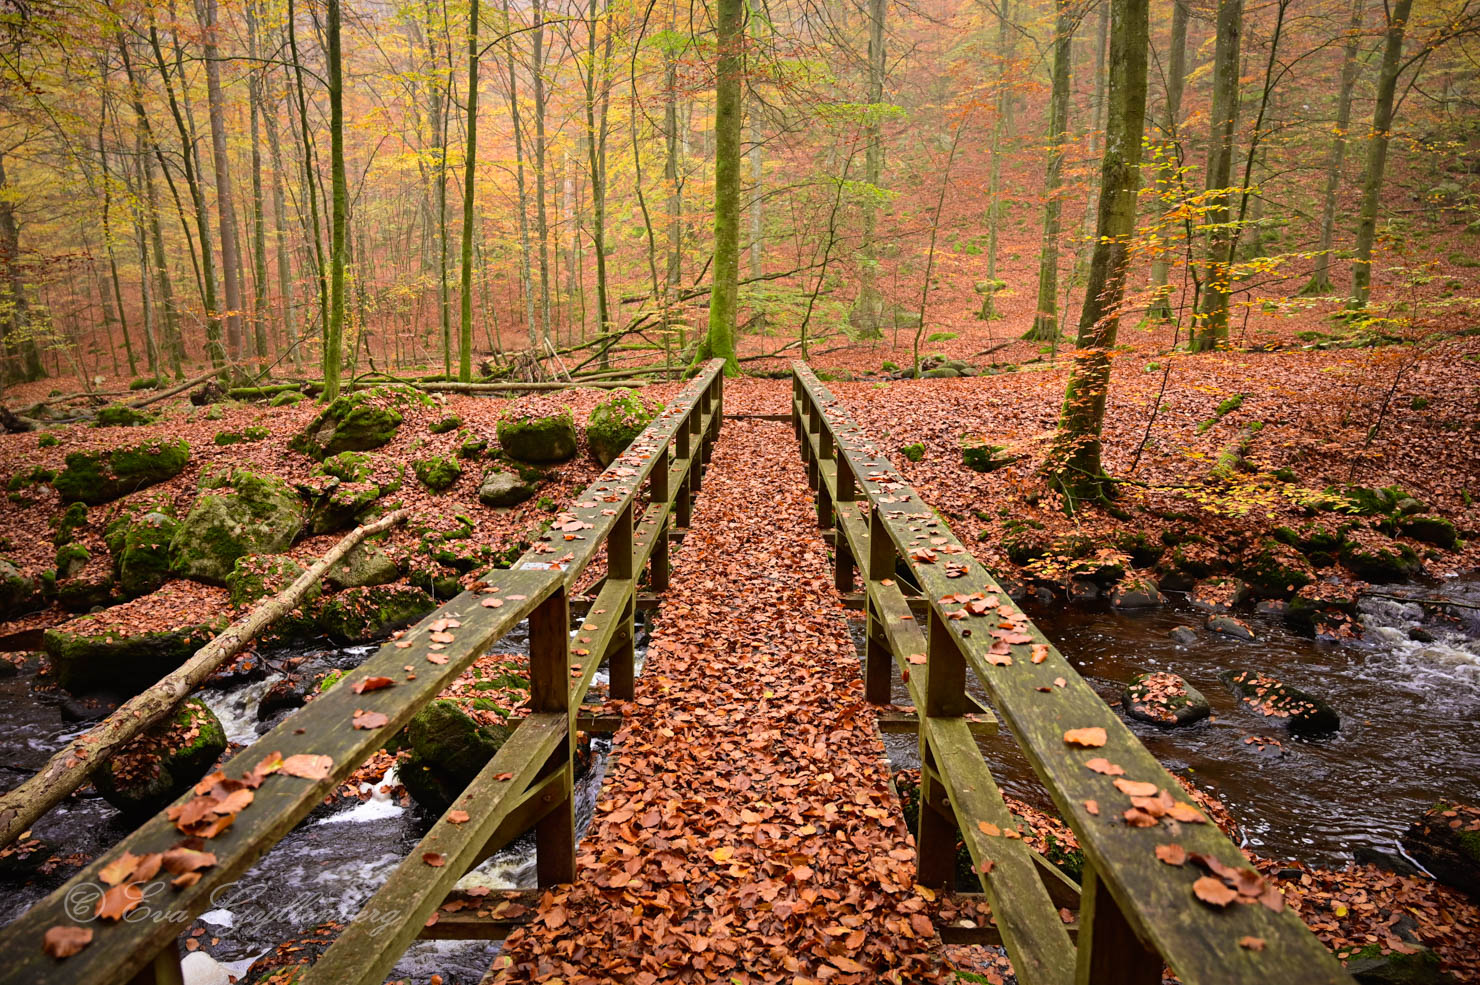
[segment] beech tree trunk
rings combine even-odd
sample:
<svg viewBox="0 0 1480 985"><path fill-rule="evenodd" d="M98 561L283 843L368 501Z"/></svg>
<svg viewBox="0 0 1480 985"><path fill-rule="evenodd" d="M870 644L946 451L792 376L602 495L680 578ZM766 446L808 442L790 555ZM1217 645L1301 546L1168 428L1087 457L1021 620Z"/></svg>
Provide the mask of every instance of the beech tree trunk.
<svg viewBox="0 0 1480 985"><path fill-rule="evenodd" d="M1071 509L1081 502L1108 499L1114 492L1101 460L1101 433L1110 375L1110 352L1115 345L1129 261L1129 241L1135 230L1145 116L1148 36L1148 0L1110 0L1111 63L1118 69L1109 78L1108 117L1100 180L1096 235L1076 342L1077 351L1059 421L1055 442L1046 464L1046 475L1064 494Z"/></svg>
<svg viewBox="0 0 1480 985"><path fill-rule="evenodd" d="M1388 18L1378 85L1375 100L1371 135L1369 139L1361 209L1357 233L1352 275L1352 297L1348 305L1355 309L1365 308L1370 295L1372 255L1387 155L1390 139L1397 80L1401 70L1400 62L1406 29L1414 0L1396 0L1388 10Z"/></svg>
<svg viewBox="0 0 1480 985"><path fill-rule="evenodd" d="M1182 185L1179 170L1181 155L1177 152L1180 145L1178 129L1185 85L1188 9L1186 0L1174 0L1166 75L1161 139L1157 143L1155 151L1158 156L1157 191L1157 208L1161 211L1169 210L1177 203ZM1171 260L1164 248L1158 250L1152 266L1151 285L1152 301L1147 315L1153 319L1168 320L1172 318L1169 280Z"/></svg>
<svg viewBox="0 0 1480 985"><path fill-rule="evenodd" d="M863 212L863 241L860 248L858 264L860 287L849 320L861 338L881 338L886 315L886 306L877 285L878 266L876 248L877 226L877 207L874 197L882 182L883 157L882 124L881 118L886 73L885 46L886 0L869 0L868 79L868 106L866 114L865 181L868 186ZM759 271L753 271L752 276L759 276Z"/></svg>
<svg viewBox="0 0 1480 985"><path fill-rule="evenodd" d="M340 18L340 0L326 0L326 58L328 65L328 89L330 108L331 239L330 309L322 361L322 369L325 385L323 398L327 403L339 396L345 304L345 271L348 251L347 218L348 199L344 155ZM473 0L475 19L477 0Z"/></svg>
<svg viewBox="0 0 1480 985"><path fill-rule="evenodd" d="M1206 174L1206 224L1211 227L1207 239L1201 302L1196 316L1190 349L1195 352L1215 349L1227 344L1229 302L1232 289L1230 263L1238 234L1231 222L1229 186L1239 103L1240 40L1242 31L1242 0L1220 0L1217 15L1209 153Z"/></svg>
<svg viewBox="0 0 1480 985"><path fill-rule="evenodd" d="M523 130L519 106L516 61L512 41L506 47L509 82L509 101L514 140L520 239L520 272L522 292L524 298L528 339L531 354L538 349L540 337L532 279L531 248L529 222L528 192L525 177ZM508 0L504 0L503 7L506 31L512 31Z"/></svg>
<svg viewBox="0 0 1480 985"><path fill-rule="evenodd" d="M718 63L717 68L715 130L715 185L713 276L707 333L697 351L691 370L714 358L724 358L726 376L738 376L739 369L736 357L735 329L738 289L739 245L739 190L742 118L741 92L744 67L744 0L717 0L716 18Z"/></svg>
<svg viewBox="0 0 1480 985"><path fill-rule="evenodd" d="M4 316L3 340L7 361L14 360L14 365L6 375L16 381L27 382L44 378L46 374L31 319L20 257L19 228L15 219L14 200L6 188L8 182L4 165L4 157L0 154L0 263L4 268L4 276L0 283L0 310Z"/></svg>
<svg viewBox="0 0 1480 985"><path fill-rule="evenodd" d="M460 293L459 381L467 382L471 380L472 318L472 280L477 144L478 54L479 0L471 0L469 10L468 45L468 81L465 168L463 187L463 213L461 246Z"/></svg>
<svg viewBox="0 0 1480 985"><path fill-rule="evenodd" d="M532 82L536 128L534 154L534 167L536 187L536 236L538 241L540 303L542 326L546 342L552 344L548 215L546 201L547 166L547 145L545 129L546 105L544 78L544 5L543 0L534 0L532 7L535 25L532 35Z"/></svg>
<svg viewBox="0 0 1480 985"><path fill-rule="evenodd" d="M261 93L261 73L258 66L258 47L255 2L249 0L245 5L245 16L248 32L249 54L252 64L249 85L251 152L252 238L254 283L252 325L256 353L261 373L268 370L269 349L267 335L268 277L260 132L262 119L265 115Z"/></svg>
<svg viewBox="0 0 1480 985"><path fill-rule="evenodd" d="M1343 50L1343 59L1336 120L1326 167L1327 175L1323 196L1321 232L1312 278L1303 290L1304 294L1328 294L1333 288L1330 273L1338 192L1340 188L1348 143L1347 132L1350 126L1352 99L1359 71L1358 52L1367 0L1352 0L1346 43Z"/></svg>
<svg viewBox="0 0 1480 985"><path fill-rule="evenodd" d="M84 783L94 771L137 736L164 719L219 666L238 653L271 624L296 606L308 590L322 579L329 569L365 537L384 531L404 519L408 512L400 509L368 525L355 528L284 590L259 604L200 649L181 666L138 695L125 702L99 724L55 754L39 772L0 797L0 846L9 845L41 816Z"/></svg>
<svg viewBox="0 0 1480 985"><path fill-rule="evenodd" d="M217 24L217 0L201 0L198 10L203 31L203 53L207 83L208 116L211 135L212 157L216 188L222 270L226 309L224 316L227 357L233 363L243 360L244 350L241 314L243 306L240 278L240 252L237 237L237 220L227 154L223 101L220 78L220 61L216 42ZM203 241L203 250L209 250L209 244Z"/></svg>
<svg viewBox="0 0 1480 985"><path fill-rule="evenodd" d="M986 275L988 289L982 296L982 305L977 315L979 320L995 320L998 316L993 308L996 288L1001 216L1001 166L1002 148L1006 133L1010 130L1011 96L1008 87L1011 54L1010 23L1010 0L998 0L998 22L997 55L999 66L996 106L997 111L991 135L987 218L988 222L987 268Z"/></svg>
<svg viewBox="0 0 1480 985"><path fill-rule="evenodd" d="M1035 341L1051 341L1059 338L1057 293L1058 284L1059 240L1061 235L1062 185L1062 167L1067 144L1073 34L1077 21L1073 0L1056 0L1056 10L1048 136L1049 145L1044 188L1044 215L1036 312L1033 326L1023 338Z"/></svg>

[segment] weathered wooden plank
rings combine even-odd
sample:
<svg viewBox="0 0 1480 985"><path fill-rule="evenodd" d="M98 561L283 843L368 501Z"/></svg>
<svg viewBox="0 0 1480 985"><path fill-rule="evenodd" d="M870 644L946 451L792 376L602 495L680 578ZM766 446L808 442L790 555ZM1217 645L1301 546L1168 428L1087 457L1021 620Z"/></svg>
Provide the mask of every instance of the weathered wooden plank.
<svg viewBox="0 0 1480 985"><path fill-rule="evenodd" d="M556 750L565 743L569 724L564 713L536 713L524 719L498 752L363 907L330 947L298 980L304 985L347 985L351 983L381 983L461 876L477 862L479 854L505 818L521 801L523 792ZM460 811L468 820L456 824L450 820L453 811Z"/></svg>
<svg viewBox="0 0 1480 985"><path fill-rule="evenodd" d="M1018 822L1007 807L968 729L961 719L926 718L925 736L938 764L946 764L939 774L950 809L957 819L975 870L980 876L999 932L1012 957L1014 969L1021 981L1069 983L1073 978L1076 957L1054 902L1046 888L1036 856L1020 838L1007 836L1018 831Z"/></svg>
<svg viewBox="0 0 1480 985"><path fill-rule="evenodd" d="M478 895L455 891L439 906L436 922L422 928L421 939L478 940L503 940L515 929L527 925L536 914L541 892L536 890L492 891Z"/></svg>
<svg viewBox="0 0 1480 985"><path fill-rule="evenodd" d="M1150 782L1180 798L1181 788L1049 642L1026 619L997 584L864 435L836 406L837 401L802 364L795 364L799 393L813 405L810 413L831 429L840 459L844 457L923 593L989 694L996 710L1013 734L1133 932L1159 953L1186 984L1298 980L1314 984L1352 981L1341 966L1288 908L1276 913L1261 905L1246 905L1217 910L1198 902L1190 887L1199 874L1192 865L1175 869L1156 862L1154 848L1170 840L1238 867L1248 867L1241 854L1211 823L1133 827L1121 821L1130 799L1113 785L1113 778L1087 769L1084 763L1101 755L1124 769L1127 779ZM998 597L990 617L949 618L960 606L939 601L946 595L978 592ZM1022 625L1026 642L1007 644L1008 664L991 652L999 611ZM1107 744L1093 750L1069 746L1063 738L1067 729L1104 727ZM1238 944L1246 935L1266 940L1265 950L1253 951ZM956 577L947 577L946 563L961 566ZM1094 801L1098 815L1086 807Z"/></svg>
<svg viewBox="0 0 1480 985"><path fill-rule="evenodd" d="M101 884L100 870L126 852L139 855L168 850L184 838L162 811L23 915L0 935L0 951L15 958L0 968L0 983L70 983L85 981L92 985L126 982L173 942L183 925L212 906L212 892L240 876L366 758L498 639L554 595L564 595L560 578L551 572L510 570L491 573L488 584L500 590L483 594L463 593L409 631L398 643L385 645L335 687L321 695L227 762L223 770L232 778L246 773L272 753L329 755L334 762L326 778L313 782L279 773L267 777L233 825L207 843L218 860L194 886L175 891L163 876L145 883L146 901L122 924L94 923L95 941L78 955L59 963L41 953L40 942L47 927L72 923L78 896ZM459 619L452 643L433 643L430 626L445 617ZM352 728L355 709L386 714L387 724L373 730ZM395 685L358 695L353 690L355 683L372 676L390 677ZM446 658L445 665L428 662L428 654ZM499 599L501 607L485 607L482 599ZM407 680L406 665L414 667L415 680ZM177 803L188 801L194 793L186 793Z"/></svg>

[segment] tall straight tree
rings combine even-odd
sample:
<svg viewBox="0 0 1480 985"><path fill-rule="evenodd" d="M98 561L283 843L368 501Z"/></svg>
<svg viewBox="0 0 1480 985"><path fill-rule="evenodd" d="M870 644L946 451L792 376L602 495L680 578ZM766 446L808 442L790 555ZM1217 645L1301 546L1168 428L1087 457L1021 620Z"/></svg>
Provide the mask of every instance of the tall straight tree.
<svg viewBox="0 0 1480 985"><path fill-rule="evenodd" d="M1157 190L1161 208L1168 208L1177 197L1176 191L1181 185L1178 128L1185 85L1188 12L1187 0L1174 0L1165 81L1165 96L1161 126L1162 134L1156 148L1158 157ZM1148 314L1152 319L1171 320L1169 277L1171 266L1170 258L1165 250L1159 250L1152 264L1151 285L1152 300Z"/></svg>
<svg viewBox="0 0 1480 985"><path fill-rule="evenodd" d="M738 376L735 337L738 289L742 110L741 95L744 66L744 0L717 0L717 55L715 133L715 186L713 267L708 329L696 353L695 366L712 358L723 358L726 376Z"/></svg>
<svg viewBox="0 0 1480 985"><path fill-rule="evenodd" d="M519 106L517 69L512 38L506 46L507 64L509 79L509 103L515 149L517 202L519 217L521 287L525 306L526 324L531 354L539 348L537 315L532 282L528 198L525 174L524 138ZM512 30L508 0L502 0L506 33Z"/></svg>
<svg viewBox="0 0 1480 985"><path fill-rule="evenodd" d="M1111 368L1110 353L1115 344L1130 257L1130 242L1135 230L1145 116L1148 37L1148 0L1111 0L1110 61L1117 69L1108 80L1108 111L1098 199L1096 237L1078 329L1075 358L1053 446L1045 466L1048 479L1062 491L1071 510L1082 502L1107 500L1113 493L1112 482L1102 466L1101 436Z"/></svg>
<svg viewBox="0 0 1480 985"><path fill-rule="evenodd" d="M1333 289L1330 274L1331 251L1333 247L1337 200L1348 143L1347 134L1350 124L1352 99L1359 68L1358 55L1367 0L1352 0L1351 11L1343 53L1341 80L1331 146L1326 167L1327 175L1323 198L1321 234L1313 275L1302 293L1311 294L1327 294Z"/></svg>
<svg viewBox="0 0 1480 985"><path fill-rule="evenodd" d="M220 74L220 59L216 42L217 28L217 0L199 0L198 13L204 31L203 51L206 73L209 126L211 131L212 160L216 186L222 271L226 310L223 314L228 359L234 363L243 358L241 271L237 221L227 153L224 115L225 111ZM202 249L209 251L209 244L203 242Z"/></svg>
<svg viewBox="0 0 1480 985"><path fill-rule="evenodd" d="M878 266L876 252L877 206L873 197L882 180L883 167L882 108L886 72L885 39L886 0L868 0L869 33L867 53L868 63L868 106L866 115L865 181L869 187L863 207L863 240L858 256L860 287L849 318L861 338L880 338L887 309L877 285Z"/></svg>
<svg viewBox="0 0 1480 985"><path fill-rule="evenodd" d="M1202 294L1191 343L1191 351L1209 351L1227 342L1233 245L1239 237L1231 216L1229 187L1239 104L1240 45L1242 29L1242 0L1220 0L1217 13L1209 152L1206 176L1206 223L1209 228Z"/></svg>
<svg viewBox="0 0 1480 985"><path fill-rule="evenodd" d="M261 120L265 115L261 91L262 80L258 57L258 45L255 0L248 0L244 11L248 34L249 54L252 64L249 85L251 160L253 288L252 326L256 355L263 372L268 368L267 313L268 303L268 270L266 246L264 199L260 134Z"/></svg>
<svg viewBox="0 0 1480 985"><path fill-rule="evenodd" d="M325 30L330 112L331 232L330 265L330 307L322 361L325 401L331 401L339 395L345 301L345 271L347 255L347 222L348 196L344 157L343 92L340 17L340 0L327 0Z"/></svg>
<svg viewBox="0 0 1480 985"><path fill-rule="evenodd" d="M461 248L460 291L459 379L462 383L471 381L472 319L472 289L473 245L477 148L477 133L479 0L471 0L469 8L468 43L468 79L465 172L463 186L463 214Z"/></svg>
<svg viewBox="0 0 1480 985"><path fill-rule="evenodd" d="M1061 236L1062 184L1062 168L1068 137L1068 115L1070 96L1072 45L1077 19L1074 0L1056 0L1056 9L1047 158L1044 192L1044 214L1036 314L1033 325L1024 338L1037 341L1050 341L1059 338L1057 297L1058 285L1059 242Z"/></svg>
<svg viewBox="0 0 1480 985"><path fill-rule="evenodd" d="M1351 308L1365 308L1370 295L1372 255L1386 162L1390 141L1397 81L1402 69L1401 58L1406 29L1414 0L1397 0L1387 7L1387 19L1382 60L1374 105L1372 128L1369 139L1362 200L1353 261Z"/></svg>
<svg viewBox="0 0 1480 985"><path fill-rule="evenodd" d="M997 0L998 27L997 56L999 62L996 113L991 137L988 200L987 291L983 294L981 307L977 315L980 320L992 320L998 317L993 307L997 284L998 258L1002 213L1001 190L1002 158L1005 135L1011 130L1011 108L1012 94L1009 88L1012 48L1011 37L1010 0Z"/></svg>

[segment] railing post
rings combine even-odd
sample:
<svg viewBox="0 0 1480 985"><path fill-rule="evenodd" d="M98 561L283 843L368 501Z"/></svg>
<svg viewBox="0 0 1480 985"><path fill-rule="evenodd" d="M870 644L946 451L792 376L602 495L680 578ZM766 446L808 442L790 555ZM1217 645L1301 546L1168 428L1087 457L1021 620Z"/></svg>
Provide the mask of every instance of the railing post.
<svg viewBox="0 0 1480 985"><path fill-rule="evenodd" d="M169 942L154 958L150 963L136 973L130 980L129 985L183 985L183 971L179 954L178 938L172 938Z"/></svg>
<svg viewBox="0 0 1480 985"><path fill-rule="evenodd" d="M851 545L840 522L834 544L835 574L835 588L841 594L852 593L854 586L853 574L855 563ZM837 495L834 507L835 511L848 510L850 517L856 516L856 485L851 463L843 453L835 456L837 468Z"/></svg>
<svg viewBox="0 0 1480 985"><path fill-rule="evenodd" d="M1164 961L1155 951L1146 948L1127 921L1106 885L1100 880L1092 863L1087 858L1083 867L1081 903L1078 916L1080 930L1077 945L1075 985L1160 985Z"/></svg>
<svg viewBox="0 0 1480 985"><path fill-rule="evenodd" d="M654 592L662 592L668 588L670 560L668 530L671 520L671 510L664 518L656 537L649 561L649 585ZM652 504L671 503L672 499L669 488L669 468L670 456L667 444L657 454L654 466L650 474L649 499Z"/></svg>
<svg viewBox="0 0 1480 985"><path fill-rule="evenodd" d="M701 428L702 422L702 405L705 401L702 397L689 412L685 429L690 435L689 445L693 450L693 461L689 472L690 480L690 495L696 495L702 489L702 476L705 459L704 452L704 435Z"/></svg>
<svg viewBox="0 0 1480 985"><path fill-rule="evenodd" d="M928 718L960 717L966 711L965 666L964 657L936 609L931 607L928 619L925 707L918 710L921 769L919 820L917 834L917 875L921 885L951 888L954 882L957 823L944 787L939 778L941 771L929 740Z"/></svg>
<svg viewBox="0 0 1480 985"><path fill-rule="evenodd" d="M892 680L892 657L882 623L874 601L875 592L871 588L866 591L869 628L866 645L865 668L865 700L877 705L888 704L891 696ZM894 545L878 511L874 509L870 512L866 580L871 583L891 578L894 572L896 553Z"/></svg>
<svg viewBox="0 0 1480 985"><path fill-rule="evenodd" d="M536 824L537 877L540 887L573 881L575 873L575 830L573 804L573 725L570 700L569 625L568 597L563 583L529 615L531 711L563 713L567 716L565 739L553 753L534 782L538 782L556 773L565 772L564 801Z"/></svg>
<svg viewBox="0 0 1480 985"><path fill-rule="evenodd" d="M622 613L617 617L623 620L622 627L612 639L605 655L609 668L611 697L620 700L631 700L634 694L635 654L634 648L635 632L633 621L635 615L635 574L633 564L633 504L630 500L616 519L607 541L608 580L626 580L634 584L633 590L627 594Z"/></svg>

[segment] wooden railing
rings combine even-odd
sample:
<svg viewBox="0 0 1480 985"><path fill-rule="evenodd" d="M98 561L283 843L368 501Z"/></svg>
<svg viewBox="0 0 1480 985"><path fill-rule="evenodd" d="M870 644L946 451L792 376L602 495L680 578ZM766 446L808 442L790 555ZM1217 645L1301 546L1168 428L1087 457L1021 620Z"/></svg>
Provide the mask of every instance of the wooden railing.
<svg viewBox="0 0 1480 985"><path fill-rule="evenodd" d="M632 697L636 588L644 566L654 591L667 587L670 527L685 528L722 416L722 361L711 362L511 569L490 572L479 591L461 593L224 765L222 771L230 782L246 777L251 802L237 808L234 824L195 847L215 855L195 882L175 888L169 870L130 877L127 856L145 857L178 847L185 837L163 811L16 920L0 937L0 984L181 982L178 936L212 901L496 641L528 617L530 645L530 714L312 968L304 981L340 985L381 982L459 878L471 867L533 827L536 836L538 882L547 886L574 879L573 738L578 709L601 663L608 663L613 698ZM604 545L607 569L572 637L570 593ZM59 961L42 951L47 930L77 925L93 930L93 940L79 952ZM120 922L94 918L98 897L116 882L138 901ZM279 754L323 757L312 779L265 767Z"/></svg>
<svg viewBox="0 0 1480 985"><path fill-rule="evenodd" d="M915 704L922 762L917 850L918 878L923 885L948 888L953 884L958 834L967 847L1018 980L1026 984L1158 985L1165 964L1187 985L1351 983L1345 970L1217 828L1186 802L1182 789L1014 603L868 439L804 363L793 363L793 421L817 500L818 526L835 530L835 580L841 593L853 591L855 566L863 578L869 625L864 670L867 700L887 705L897 667ZM1085 857L1082 890L1026 846L970 731L967 716L975 710L965 684L971 670L1078 840ZM1244 871L1246 892L1221 906L1199 899L1193 885L1208 866ZM1078 911L1075 940L1059 915L1060 906ZM1179 866L1159 860L1157 849L1162 849Z"/></svg>

